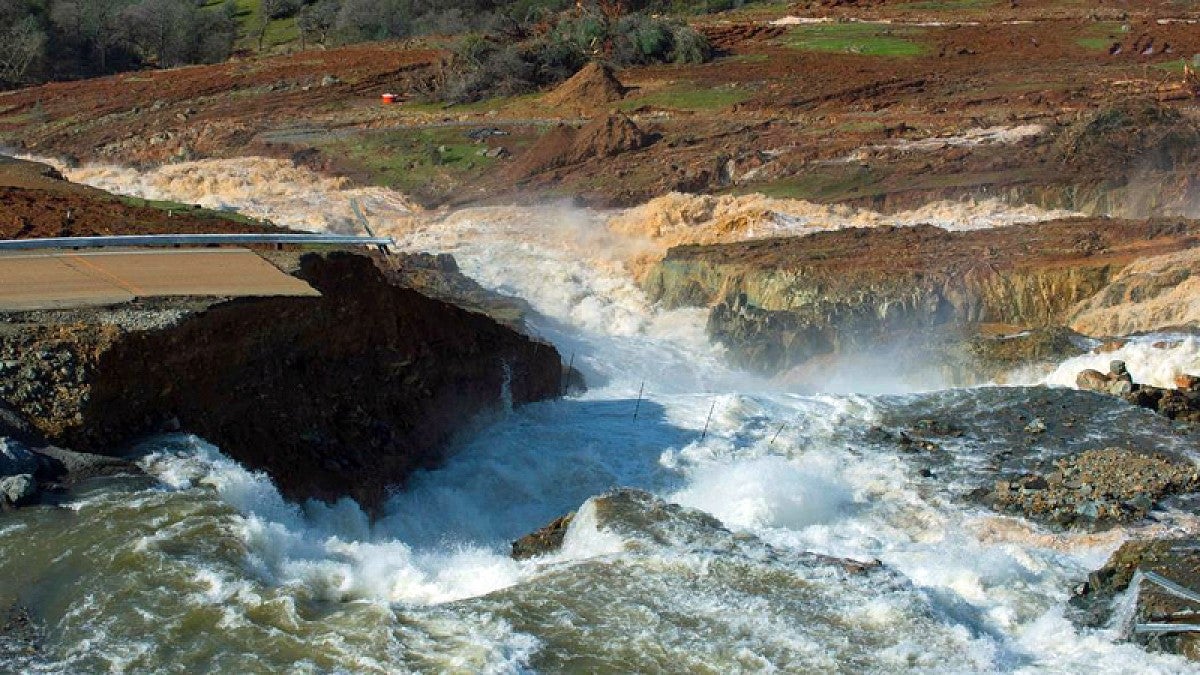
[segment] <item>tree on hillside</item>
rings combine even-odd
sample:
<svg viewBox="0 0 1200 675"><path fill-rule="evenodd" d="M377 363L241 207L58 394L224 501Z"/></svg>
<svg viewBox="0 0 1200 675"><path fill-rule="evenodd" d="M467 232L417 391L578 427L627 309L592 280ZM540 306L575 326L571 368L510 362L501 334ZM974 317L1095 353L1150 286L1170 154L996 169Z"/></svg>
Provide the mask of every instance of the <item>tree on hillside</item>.
<svg viewBox="0 0 1200 675"><path fill-rule="evenodd" d="M412 16L407 3L400 0L343 0L337 19L336 28L342 39L347 42L356 42L397 38L408 34Z"/></svg>
<svg viewBox="0 0 1200 675"><path fill-rule="evenodd" d="M14 85L22 83L31 65L42 55L47 39L46 35L36 18L32 16L28 16L13 25L6 31L0 32L0 83Z"/></svg>
<svg viewBox="0 0 1200 675"><path fill-rule="evenodd" d="M52 6L50 16L52 24L65 38L89 48L96 60L96 66L99 73L107 73L109 52L125 38L122 11L131 4L131 0L57 0Z"/></svg>
<svg viewBox="0 0 1200 675"><path fill-rule="evenodd" d="M338 0L319 0L312 4L303 6L297 16L297 24L303 48L315 40L321 45L325 45L336 25L340 7Z"/></svg>
<svg viewBox="0 0 1200 675"><path fill-rule="evenodd" d="M156 60L160 66L169 67L190 63L218 61L228 57L231 51L236 27L228 13L219 9L199 9L193 0L142 0L137 4L128 6L122 14L133 44L146 58Z"/></svg>

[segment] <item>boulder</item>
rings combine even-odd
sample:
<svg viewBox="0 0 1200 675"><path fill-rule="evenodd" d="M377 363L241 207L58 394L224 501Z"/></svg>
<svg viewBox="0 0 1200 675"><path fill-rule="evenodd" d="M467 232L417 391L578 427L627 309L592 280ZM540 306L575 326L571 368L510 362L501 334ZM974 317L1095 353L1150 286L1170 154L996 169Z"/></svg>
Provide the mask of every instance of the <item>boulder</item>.
<svg viewBox="0 0 1200 675"><path fill-rule="evenodd" d="M19 474L0 477L0 504L19 506L29 503L37 494L38 490L33 474Z"/></svg>
<svg viewBox="0 0 1200 675"><path fill-rule="evenodd" d="M36 473L39 467L39 463L35 454L23 444L11 438L0 438L0 477Z"/></svg>
<svg viewBox="0 0 1200 675"><path fill-rule="evenodd" d="M1076 379L1076 385L1079 389L1103 392L1107 392L1110 383L1106 375L1094 369L1087 369L1079 373Z"/></svg>
<svg viewBox="0 0 1200 675"><path fill-rule="evenodd" d="M34 450L35 455L39 460L40 466L37 478L46 481L57 481L61 483L75 484L91 478L118 475L140 475L144 472L137 464L122 458L79 452L51 446Z"/></svg>
<svg viewBox="0 0 1200 675"><path fill-rule="evenodd" d="M511 555L512 559L521 560L555 552L561 548L566 533L576 513L572 512L556 519L547 525L513 542Z"/></svg>

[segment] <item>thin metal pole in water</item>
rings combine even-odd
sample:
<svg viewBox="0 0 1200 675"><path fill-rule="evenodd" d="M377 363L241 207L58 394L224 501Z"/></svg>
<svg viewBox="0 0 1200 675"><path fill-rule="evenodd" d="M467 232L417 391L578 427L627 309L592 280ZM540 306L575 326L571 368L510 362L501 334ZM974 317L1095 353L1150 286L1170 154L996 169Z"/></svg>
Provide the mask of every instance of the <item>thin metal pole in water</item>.
<svg viewBox="0 0 1200 675"><path fill-rule="evenodd" d="M710 407L710 410L706 419L700 440L703 441L706 437L712 416L715 410L716 399L714 398Z"/></svg>
<svg viewBox="0 0 1200 675"><path fill-rule="evenodd" d="M636 421L638 416L643 395L644 391L644 385L645 383L643 379L640 386L634 413L633 420Z"/></svg>
<svg viewBox="0 0 1200 675"><path fill-rule="evenodd" d="M773 436L769 443L769 447L772 447L775 441L782 432L786 426L786 421L781 424L779 428Z"/></svg>
<svg viewBox="0 0 1200 675"><path fill-rule="evenodd" d="M570 356L568 366L566 371L564 374L561 389L561 395L566 395L568 389L571 376L573 369L573 364L575 356L573 351Z"/></svg>

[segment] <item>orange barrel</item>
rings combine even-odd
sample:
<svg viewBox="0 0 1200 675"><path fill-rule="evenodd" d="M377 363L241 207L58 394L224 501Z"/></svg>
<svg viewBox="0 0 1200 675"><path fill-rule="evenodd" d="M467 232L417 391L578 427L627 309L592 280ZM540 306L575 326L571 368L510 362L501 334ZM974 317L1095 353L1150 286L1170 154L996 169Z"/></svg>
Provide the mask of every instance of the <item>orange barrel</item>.
<svg viewBox="0 0 1200 675"><path fill-rule="evenodd" d="M396 96L394 94L386 93L381 96L382 104L387 105L394 104L396 100Z"/></svg>

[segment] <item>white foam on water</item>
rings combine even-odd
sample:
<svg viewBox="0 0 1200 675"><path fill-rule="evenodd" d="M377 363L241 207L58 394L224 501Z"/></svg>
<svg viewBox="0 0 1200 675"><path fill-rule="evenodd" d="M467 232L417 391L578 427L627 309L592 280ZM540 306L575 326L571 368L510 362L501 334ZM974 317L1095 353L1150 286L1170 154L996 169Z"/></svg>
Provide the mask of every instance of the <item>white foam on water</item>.
<svg viewBox="0 0 1200 675"><path fill-rule="evenodd" d="M1103 353L1095 352L1067 359L1043 379L1042 383L1055 386L1074 387L1077 376L1084 370L1093 369L1103 373L1108 373L1110 361L1123 360L1135 383L1165 388L1175 388L1175 378L1181 374L1200 375L1200 340L1192 336L1162 334L1143 336L1129 339L1124 345L1112 351Z"/></svg>
<svg viewBox="0 0 1200 675"><path fill-rule="evenodd" d="M800 663L829 668L860 662L865 670L907 671L1166 672L1187 667L1178 657L1150 654L1100 631L1080 631L1063 618L1066 595L1103 554L1094 543L1048 542L1037 537L988 538L980 522L991 517L910 479L911 468L893 454L847 443L847 429L865 429L878 420L871 398L860 396L803 396L731 369L705 337L703 311L663 311L648 302L627 266L646 240L612 233L603 214L560 207L470 210L417 222L384 199L372 206L406 248L454 254L463 270L488 288L526 298L535 310L530 326L574 359L593 387L582 396L524 406L462 444L441 468L416 474L373 523L352 503L294 505L285 501L265 476L247 470L198 439L171 439L143 464L172 491L213 495L229 511L234 535L243 548L243 573L197 571L193 602L236 609L223 622L232 632L250 623L241 607L265 605L267 591L287 591L299 607L309 600L347 607L369 605L395 616L391 654L401 669L521 671L565 648L617 656L627 643L692 660L667 663L668 668L762 669ZM602 525L590 498L617 486L633 486L711 514L749 543L744 547L680 521L678 536L632 547L627 537ZM520 563L507 557L509 541L578 508L560 553ZM875 579L857 580L796 558L803 551L881 561L903 574L880 596ZM872 642L867 649L820 622L806 622L812 611L838 619ZM301 206L315 212L346 195L336 189ZM305 625L301 610L283 607L279 626ZM820 605L793 602L800 592L813 592ZM1137 347L1123 356L1138 379ZM110 188L137 184L135 177L112 178ZM712 550L688 541L710 537Z"/></svg>

